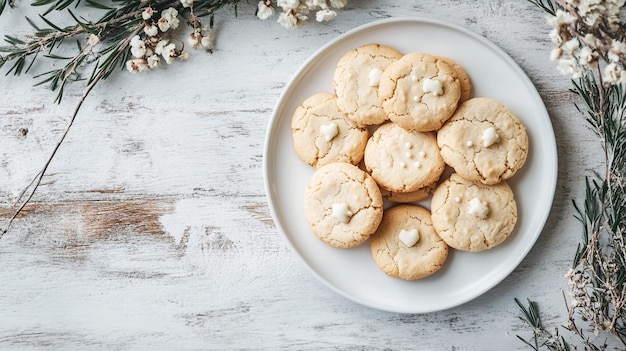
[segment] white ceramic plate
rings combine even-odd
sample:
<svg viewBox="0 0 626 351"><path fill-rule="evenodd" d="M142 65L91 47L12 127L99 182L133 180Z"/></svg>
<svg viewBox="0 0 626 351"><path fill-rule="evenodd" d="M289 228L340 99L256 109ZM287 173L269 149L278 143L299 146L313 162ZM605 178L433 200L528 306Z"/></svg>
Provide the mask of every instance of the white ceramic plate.
<svg viewBox="0 0 626 351"><path fill-rule="evenodd" d="M284 90L275 108L266 136L264 167L265 184L270 208L275 223L294 251L321 281L346 298L377 309L405 313L423 313L450 308L471 300L493 287L513 271L530 250L541 232L551 208L557 177L557 156L554 134L548 114L538 93L528 77L506 53L484 38L461 27L436 20L421 18L383 20L362 26L342 35L317 51L299 70ZM356 248L347 250L335 249L321 242L310 230L303 211L303 193L314 170L299 159L292 148L290 121L295 108L309 96L318 92L333 92L332 78L335 64L345 52L368 43L379 43L389 45L404 53L419 51L437 55L445 55L455 60L468 72L474 88L474 96L483 96L497 99L516 113L528 130L530 150L525 166L509 182L514 191L518 204L518 224L509 238L498 247L481 253L466 253L452 250L444 267L434 275L418 281L404 281L386 276L375 264L371 256L368 242Z"/></svg>

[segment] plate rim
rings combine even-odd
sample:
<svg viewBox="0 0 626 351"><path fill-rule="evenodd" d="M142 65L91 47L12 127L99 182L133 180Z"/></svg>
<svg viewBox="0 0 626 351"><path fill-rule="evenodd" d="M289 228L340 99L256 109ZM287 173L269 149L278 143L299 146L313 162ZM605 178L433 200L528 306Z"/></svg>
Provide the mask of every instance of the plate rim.
<svg viewBox="0 0 626 351"><path fill-rule="evenodd" d="M273 108L265 135L263 155L263 166L264 188L266 198L272 219L279 233L290 249L292 255L296 256L311 273L328 288L344 298L368 307L384 311L405 314L428 313L446 310L462 305L477 298L498 285L512 273L527 256L534 246L544 229L553 207L558 177L558 153L553 125L544 101L530 78L514 59L500 47L485 37L465 27L442 19L419 16L393 17L376 20L355 27L339 35L320 47L305 60L291 77L281 92L278 99ZM271 182L269 175L272 157L268 154L273 143L272 136L277 133L279 114L277 113L300 76L323 54L335 45L362 31L381 26L385 26L399 23L430 24L440 26L460 32L473 38L493 51L515 72L526 85L529 91L545 116L546 122L550 128L545 131L550 139L548 154L554 158L551 171L551 177L549 186L550 192L545 211L539 217L537 232L526 245L525 249L513 263L493 280L489 279L491 283L473 291L462 298L449 303L439 304L437 308L407 309L392 308L387 305L374 303L352 295L332 284L311 266L297 250L279 218L274 205L276 199L272 197Z"/></svg>

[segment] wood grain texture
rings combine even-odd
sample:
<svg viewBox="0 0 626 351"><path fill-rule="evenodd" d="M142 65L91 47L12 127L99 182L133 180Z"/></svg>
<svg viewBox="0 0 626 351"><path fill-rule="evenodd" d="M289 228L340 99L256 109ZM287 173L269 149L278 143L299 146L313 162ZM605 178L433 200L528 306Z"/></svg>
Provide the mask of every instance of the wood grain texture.
<svg viewBox="0 0 626 351"><path fill-rule="evenodd" d="M567 78L560 75L548 58L551 47L543 14L524 1L423 0L414 4L388 0L351 1L330 24L309 23L299 30L287 31L271 20L261 21L254 17L254 1L240 6L237 18L228 8L217 14L218 44L213 55L193 52L189 61L137 76L122 72L99 84L87 100L74 127L50 167L31 204L0 243L0 350L213 350L225 349L318 350L322 349L377 350L525 350L515 335L529 336L529 330L521 324L513 297L536 299L545 313L544 324L555 325L565 322L561 291L580 234L570 201L582 197L584 178L601 164L599 144L578 116ZM272 221L265 199L262 169L264 137L275 102L293 74L318 48L347 30L383 17L424 16L454 22L488 38L513 57L536 85L551 116L557 138L559 176L553 208L541 237L529 255L509 277L481 297L450 310L421 315L402 315L374 310L346 300L318 281L285 244ZM53 93L33 85L31 77L0 77L0 197L3 207L0 217L7 218L10 204L38 171L64 129L83 88L79 84L68 88L62 105L53 104ZM0 34L24 34L29 31L21 19L26 15L37 17L25 1L0 18Z"/></svg>

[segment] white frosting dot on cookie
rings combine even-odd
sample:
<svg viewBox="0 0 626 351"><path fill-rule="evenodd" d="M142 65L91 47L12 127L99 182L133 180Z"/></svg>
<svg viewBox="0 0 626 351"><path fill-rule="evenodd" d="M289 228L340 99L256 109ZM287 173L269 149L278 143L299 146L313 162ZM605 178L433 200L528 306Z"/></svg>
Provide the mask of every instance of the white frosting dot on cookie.
<svg viewBox="0 0 626 351"><path fill-rule="evenodd" d="M461 202L461 198L458 196L457 195L454 199L454 200L456 203L460 203Z"/></svg>
<svg viewBox="0 0 626 351"><path fill-rule="evenodd" d="M477 217L482 219L486 218L489 212L489 209L486 202L482 202L479 198L475 197L470 200L469 204L469 208L468 212L473 215Z"/></svg>
<svg viewBox="0 0 626 351"><path fill-rule="evenodd" d="M483 146L485 147L489 147L495 143L499 141L499 136L493 127L489 127L483 131L482 136Z"/></svg>
<svg viewBox="0 0 626 351"><path fill-rule="evenodd" d="M413 96L413 100L414 102L418 102L419 101L419 97L417 96Z"/></svg>
<svg viewBox="0 0 626 351"><path fill-rule="evenodd" d="M420 162L415 162L414 165L416 168L421 168L421 166L422 166Z"/></svg>
<svg viewBox="0 0 626 351"><path fill-rule="evenodd" d="M416 75L412 75L411 78L411 79L413 82L417 82L418 81L418 77Z"/></svg>
<svg viewBox="0 0 626 351"><path fill-rule="evenodd" d="M414 229L406 230L402 229L399 234L399 240L403 242L407 247L411 247L415 245L419 240L419 234L417 229L413 228Z"/></svg>
<svg viewBox="0 0 626 351"><path fill-rule="evenodd" d="M469 139L466 143L466 146L471 147L473 146L473 142L470 140Z"/></svg>
<svg viewBox="0 0 626 351"><path fill-rule="evenodd" d="M407 149L411 149L413 147L412 143L408 142L407 143L406 141L405 146Z"/></svg>
<svg viewBox="0 0 626 351"><path fill-rule="evenodd" d="M332 216L339 220L340 222L344 223L348 223L350 220L353 214L349 209L347 204L345 203L334 203L332 206Z"/></svg>
<svg viewBox="0 0 626 351"><path fill-rule="evenodd" d="M332 123L320 126L320 131L323 135L325 137L326 141L331 141L338 133L338 128L337 124L333 123Z"/></svg>
<svg viewBox="0 0 626 351"><path fill-rule="evenodd" d="M407 151L405 154L406 157L410 159L414 156L413 155L412 153Z"/></svg>
<svg viewBox="0 0 626 351"><path fill-rule="evenodd" d="M406 163L404 162L400 162L399 165L401 168L406 168Z"/></svg>
<svg viewBox="0 0 626 351"><path fill-rule="evenodd" d="M380 78L382 73L382 70L378 68L373 68L369 73L369 77L368 75L369 80L369 84L371 87L375 87L379 85Z"/></svg>
<svg viewBox="0 0 626 351"><path fill-rule="evenodd" d="M432 93L432 95L436 96L443 95L443 86L441 82L437 80L428 78L426 78L423 82L423 84L422 89L424 93Z"/></svg>
<svg viewBox="0 0 626 351"><path fill-rule="evenodd" d="M424 158L426 155L427 154L423 151L421 151L418 153L420 157Z"/></svg>

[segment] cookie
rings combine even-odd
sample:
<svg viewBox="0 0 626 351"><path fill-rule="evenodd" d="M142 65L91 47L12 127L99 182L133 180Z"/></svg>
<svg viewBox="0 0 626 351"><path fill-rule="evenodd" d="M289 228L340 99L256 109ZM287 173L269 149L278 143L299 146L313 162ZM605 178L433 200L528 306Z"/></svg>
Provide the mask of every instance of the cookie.
<svg viewBox="0 0 626 351"><path fill-rule="evenodd" d="M432 224L430 211L420 206L414 205L398 205L385 211L382 221L376 232L370 238L370 249L375 262L387 275L397 278L408 280L414 280L423 278L433 274L443 266L448 256L448 246L437 234Z"/></svg>
<svg viewBox="0 0 626 351"><path fill-rule="evenodd" d="M364 162L367 170L380 186L392 192L408 193L416 191L437 181L445 168L445 164L439 153L435 134L431 132L412 132L404 129L393 123L386 123L378 128L369 139L366 145L364 157Z"/></svg>
<svg viewBox="0 0 626 351"><path fill-rule="evenodd" d="M410 53L388 66L381 76L379 84L379 95L383 101L382 105L390 120L407 130L422 131L433 131L439 129L447 119L451 117L457 107L461 94L460 82L453 68L444 60L425 53Z"/></svg>
<svg viewBox="0 0 626 351"><path fill-rule="evenodd" d="M442 56L437 56L437 58L450 65L454 71L456 75L459 80L460 86L460 96L459 103L469 100L471 98L472 90L472 84L469 77L467 73L457 62L452 59L448 57Z"/></svg>
<svg viewBox="0 0 626 351"><path fill-rule="evenodd" d="M334 88L340 110L347 113L349 118L360 125L371 125L383 123L387 118L382 106L382 101L378 95L378 87L381 74L391 63L396 61L403 56L400 52L391 47L379 44L369 44L347 52L338 62L334 74Z"/></svg>
<svg viewBox="0 0 626 351"><path fill-rule="evenodd" d="M383 188L380 188L382 196L389 201L398 203L402 203L417 202L426 199L431 195L434 190L436 186L436 181L433 184L425 186L415 191L411 192L394 192L387 190Z"/></svg>
<svg viewBox="0 0 626 351"><path fill-rule="evenodd" d="M492 248L502 243L512 233L517 221L517 208L513 193L508 184L504 181L495 185L488 185L467 180L456 174L452 174L450 178L441 183L434 192L431 202L432 219L434 227L441 238L451 247L459 250L477 252Z"/></svg>
<svg viewBox="0 0 626 351"><path fill-rule="evenodd" d="M317 93L306 99L294 112L291 123L292 131L292 140L296 153L303 161L316 168L334 162L344 162L356 164L362 159L364 150L369 134L367 128L359 126L348 118L345 113L339 110L335 96L328 93Z"/></svg>
<svg viewBox="0 0 626 351"><path fill-rule="evenodd" d="M377 228L382 218L383 210L383 202L381 193L375 181L365 172L353 165L345 163L333 163L321 167L315 171L310 182L305 191L305 214L312 231L319 239L336 248L350 248L358 246L368 239Z"/></svg>
<svg viewBox="0 0 626 351"><path fill-rule="evenodd" d="M525 128L515 114L500 102L489 98L481 97L471 99L461 104L455 113L438 132L437 139L443 159L460 175L469 180L479 181L485 184L495 184L512 176L524 165L528 151L528 137Z"/></svg>

